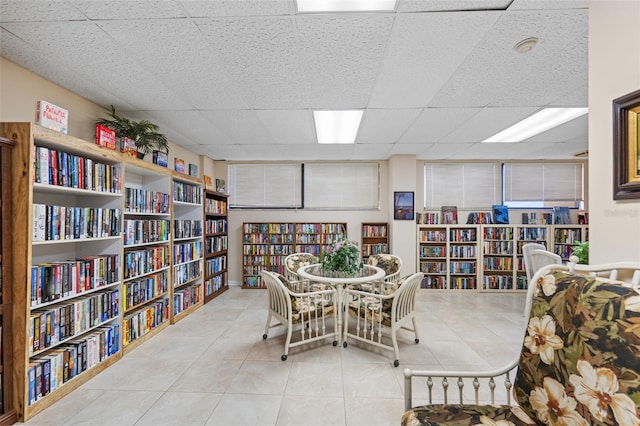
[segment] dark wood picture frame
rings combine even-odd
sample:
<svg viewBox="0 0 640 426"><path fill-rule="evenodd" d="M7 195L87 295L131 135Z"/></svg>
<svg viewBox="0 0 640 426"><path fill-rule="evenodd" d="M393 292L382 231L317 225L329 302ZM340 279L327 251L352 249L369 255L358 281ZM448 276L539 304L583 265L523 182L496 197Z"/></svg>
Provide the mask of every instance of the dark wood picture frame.
<svg viewBox="0 0 640 426"><path fill-rule="evenodd" d="M394 191L394 220L414 220L415 216L414 209L414 192L408 191Z"/></svg>
<svg viewBox="0 0 640 426"><path fill-rule="evenodd" d="M613 163L614 181L613 200L640 199L640 162L638 158L640 151L640 89L613 100L613 134L614 142Z"/></svg>

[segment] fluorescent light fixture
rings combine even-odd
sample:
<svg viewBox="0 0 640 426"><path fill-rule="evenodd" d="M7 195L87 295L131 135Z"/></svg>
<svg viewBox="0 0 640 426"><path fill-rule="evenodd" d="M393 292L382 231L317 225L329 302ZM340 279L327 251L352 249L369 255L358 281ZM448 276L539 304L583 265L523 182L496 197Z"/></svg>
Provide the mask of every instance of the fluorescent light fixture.
<svg viewBox="0 0 640 426"><path fill-rule="evenodd" d="M363 113L363 110L348 110L338 111L319 110L313 111L314 117L317 140L319 144L354 144L355 140Z"/></svg>
<svg viewBox="0 0 640 426"><path fill-rule="evenodd" d="M546 108L521 121L491 137L481 142L484 143L510 143L519 142L529 138L572 120L588 113L588 108Z"/></svg>
<svg viewBox="0 0 640 426"><path fill-rule="evenodd" d="M334 12L351 12L374 11L395 11L396 0L296 0L298 13L311 13Z"/></svg>

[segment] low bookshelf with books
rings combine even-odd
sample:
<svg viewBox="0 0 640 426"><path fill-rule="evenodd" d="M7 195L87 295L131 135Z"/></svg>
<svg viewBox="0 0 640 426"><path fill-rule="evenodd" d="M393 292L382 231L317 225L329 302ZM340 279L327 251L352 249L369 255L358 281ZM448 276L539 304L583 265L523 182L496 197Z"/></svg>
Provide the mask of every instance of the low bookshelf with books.
<svg viewBox="0 0 640 426"><path fill-rule="evenodd" d="M228 195L207 189L205 190L204 207L204 215L205 219L204 228L204 258L205 267L204 276L204 303L208 302L228 289L228 273L227 264L228 246L227 215Z"/></svg>
<svg viewBox="0 0 640 426"><path fill-rule="evenodd" d="M370 255L379 254L389 254L389 230L388 223L385 222L381 223L375 223L362 223L362 233L361 237L362 241L361 246L361 257L365 263Z"/></svg>
<svg viewBox="0 0 640 426"><path fill-rule="evenodd" d="M297 252L313 253L319 257L325 248L333 242L347 238L347 227L346 223L307 222L303 223L291 222L286 223L260 222L260 223L243 223L243 288L265 288L264 284L260 278L260 273L263 269L284 274L285 270L285 257Z"/></svg>

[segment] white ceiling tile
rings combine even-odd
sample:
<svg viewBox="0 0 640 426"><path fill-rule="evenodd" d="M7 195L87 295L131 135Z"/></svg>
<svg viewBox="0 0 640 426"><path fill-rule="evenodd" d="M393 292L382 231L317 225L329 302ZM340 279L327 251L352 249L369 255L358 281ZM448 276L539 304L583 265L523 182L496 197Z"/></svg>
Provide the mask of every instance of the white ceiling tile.
<svg viewBox="0 0 640 426"><path fill-rule="evenodd" d="M182 18L187 16L182 9L176 2L165 0L102 0L98 1L94 0L68 0L69 4L73 5L91 20L107 20L114 19L127 20L137 16L142 16L146 19L165 18Z"/></svg>
<svg viewBox="0 0 640 426"><path fill-rule="evenodd" d="M514 0L508 10L524 10L547 9L586 9L587 5L585 0L557 0L551 1L529 0Z"/></svg>
<svg viewBox="0 0 640 426"><path fill-rule="evenodd" d="M435 143L441 140L480 111L482 109L476 108L428 108L423 110L415 122L410 126L400 140L399 143Z"/></svg>
<svg viewBox="0 0 640 426"><path fill-rule="evenodd" d="M351 155L350 160L377 160L381 158L388 158L390 152L393 145L391 144L377 144L373 145L367 144L356 144L353 148Z"/></svg>
<svg viewBox="0 0 640 426"><path fill-rule="evenodd" d="M0 22L36 22L59 21L77 21L86 19L84 15L74 7L66 2L58 0L43 1L37 0L20 0L16 1L10 0L0 0Z"/></svg>
<svg viewBox="0 0 640 426"><path fill-rule="evenodd" d="M425 160L444 160L460 158L473 146L473 144L433 144L427 147L428 148L418 156L418 159Z"/></svg>
<svg viewBox="0 0 640 426"><path fill-rule="evenodd" d="M316 144L312 114L309 110L257 110L255 112L260 121L273 140L280 144Z"/></svg>
<svg viewBox="0 0 640 426"><path fill-rule="evenodd" d="M423 12L446 11L457 11L486 10L490 9L501 10L506 9L513 0L398 0L397 12Z"/></svg>
<svg viewBox="0 0 640 426"><path fill-rule="evenodd" d="M180 0L179 2L191 17L197 18L202 17L243 16L258 16L263 15L267 16L282 15L288 15L294 13L294 8L292 0L214 0Z"/></svg>
<svg viewBox="0 0 640 426"><path fill-rule="evenodd" d="M468 143L479 142L490 137L524 119L539 110L538 108L528 108L484 108L470 118L442 139L440 142L445 143Z"/></svg>
<svg viewBox="0 0 640 426"><path fill-rule="evenodd" d="M384 14L374 14L366 15L354 14L354 15L310 16L297 16L295 22L300 50L300 59L311 109L350 109L366 107L371 96L371 90L382 62L393 21L392 16Z"/></svg>
<svg viewBox="0 0 640 426"><path fill-rule="evenodd" d="M229 137L231 143L248 145L263 144L271 144L276 142L268 132L255 111L243 110L216 110L214 111L202 111L202 115L217 128Z"/></svg>
<svg viewBox="0 0 640 426"><path fill-rule="evenodd" d="M462 12L458 13L432 13L401 15L396 17L382 68L376 82L369 106L374 107L423 107L427 104L471 53L501 15L497 13L481 13Z"/></svg>
<svg viewBox="0 0 640 426"><path fill-rule="evenodd" d="M421 113L421 109L367 109L364 113L358 134L356 140L357 143L370 144L387 144L397 142L401 137L409 126L413 123Z"/></svg>
<svg viewBox="0 0 640 426"><path fill-rule="evenodd" d="M389 156L396 155L415 155L418 157L423 153L429 149L433 145L427 144L393 144L390 149L388 154Z"/></svg>

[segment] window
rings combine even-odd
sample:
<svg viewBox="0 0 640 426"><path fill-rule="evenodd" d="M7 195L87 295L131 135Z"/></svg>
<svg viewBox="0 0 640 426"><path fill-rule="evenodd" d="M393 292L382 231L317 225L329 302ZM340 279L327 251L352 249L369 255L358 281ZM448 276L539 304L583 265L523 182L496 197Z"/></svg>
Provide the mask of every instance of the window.
<svg viewBox="0 0 640 426"><path fill-rule="evenodd" d="M290 164L229 164L228 169L229 193L229 206L233 208L302 208L301 196L302 192L301 187L302 166L298 163Z"/></svg>
<svg viewBox="0 0 640 426"><path fill-rule="evenodd" d="M304 163L304 201L305 209L331 210L379 209L379 163Z"/></svg>
<svg viewBox="0 0 640 426"><path fill-rule="evenodd" d="M472 210L486 209L495 204L501 204L501 164L493 163L425 163L424 170L424 197L425 209L430 210L440 209L444 205L453 205L463 209Z"/></svg>
<svg viewBox="0 0 640 426"><path fill-rule="evenodd" d="M557 206L578 207L584 199L583 183L584 167L583 163L504 163L504 174L505 204L511 207L544 207Z"/></svg>

